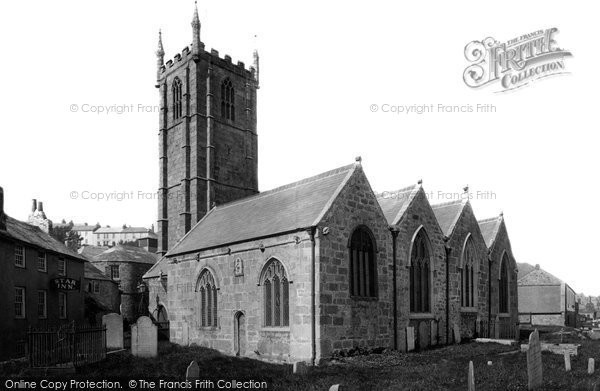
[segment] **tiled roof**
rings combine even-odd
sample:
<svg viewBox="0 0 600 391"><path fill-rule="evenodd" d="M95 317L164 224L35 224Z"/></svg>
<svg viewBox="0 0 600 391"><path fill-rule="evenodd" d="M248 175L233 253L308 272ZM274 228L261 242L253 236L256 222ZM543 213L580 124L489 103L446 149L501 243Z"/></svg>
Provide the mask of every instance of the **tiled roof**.
<svg viewBox="0 0 600 391"><path fill-rule="evenodd" d="M84 245L86 246L82 246L79 250L79 254L88 259L88 260L97 255L109 249L109 247L107 246L102 246Z"/></svg>
<svg viewBox="0 0 600 391"><path fill-rule="evenodd" d="M142 263L147 264L154 265L158 258L156 254L148 252L142 248L134 246L127 246L117 245L95 256L91 259L91 263L102 262Z"/></svg>
<svg viewBox="0 0 600 391"><path fill-rule="evenodd" d="M381 193L377 199L380 205L389 225L397 224L406 211L408 207L421 187L418 185L413 185L391 192Z"/></svg>
<svg viewBox="0 0 600 391"><path fill-rule="evenodd" d="M95 232L96 234L107 233L145 233L150 232L150 229L143 227L129 227L125 228L121 227L100 227L102 228L98 228Z"/></svg>
<svg viewBox="0 0 600 391"><path fill-rule="evenodd" d="M216 206L200 221L167 253L167 257L249 240L311 227L317 225L358 165L353 164L329 171L312 177L226 204ZM145 274L145 278L159 276L159 262Z"/></svg>
<svg viewBox="0 0 600 391"><path fill-rule="evenodd" d="M546 271L540 268L535 267L535 269L523 276L518 279L518 285L560 285L563 281Z"/></svg>
<svg viewBox="0 0 600 391"><path fill-rule="evenodd" d="M532 265L528 263L517 263L518 273L518 277L521 278L525 276L527 274L536 269L536 266Z"/></svg>
<svg viewBox="0 0 600 391"><path fill-rule="evenodd" d="M187 235L168 252L167 256L180 254L237 242L243 242L254 238L306 228L316 225L329 205L340 186L346 182L350 174L354 172L355 165L352 164L281 187L213 208Z"/></svg>
<svg viewBox="0 0 600 391"><path fill-rule="evenodd" d="M467 202L462 200L453 201L432 205L432 208L438 222L442 231L446 236L450 236L460 216L463 209Z"/></svg>
<svg viewBox="0 0 600 391"><path fill-rule="evenodd" d="M72 225L74 226L70 229L73 231L93 231L97 229L96 225L87 225L81 224L83 225Z"/></svg>
<svg viewBox="0 0 600 391"><path fill-rule="evenodd" d="M74 258L84 260L82 256L69 249L62 243L55 239L47 233L43 231L37 226L31 225L13 218L6 216L6 232L0 232L0 235L5 235L17 240L40 248L49 251L61 254Z"/></svg>
<svg viewBox="0 0 600 391"><path fill-rule="evenodd" d="M91 262L86 261L84 265L84 278L94 280L100 280L113 281L113 280L105 275L97 268L90 263Z"/></svg>
<svg viewBox="0 0 600 391"><path fill-rule="evenodd" d="M491 248L495 240L502 222L502 216L497 216L499 217L494 217L481 220L478 221L479 226L483 237L488 248Z"/></svg>

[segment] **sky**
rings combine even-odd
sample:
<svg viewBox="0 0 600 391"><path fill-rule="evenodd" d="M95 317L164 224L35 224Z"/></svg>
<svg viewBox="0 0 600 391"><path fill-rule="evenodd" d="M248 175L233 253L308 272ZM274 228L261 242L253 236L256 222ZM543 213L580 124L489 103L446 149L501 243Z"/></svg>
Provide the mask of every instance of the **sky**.
<svg viewBox="0 0 600 391"><path fill-rule="evenodd" d="M456 199L468 184L477 219L504 214L515 259L540 266L587 295L600 295L597 276L600 269L595 243L600 213L595 201L600 189L598 178L597 94L600 89L598 35L594 33L600 6L593 2L566 6L564 2L544 1L465 2L319 1L285 2L199 1L202 42L249 66L254 48L260 53L260 88L258 96L259 188L265 190L350 163L359 155L372 187L378 192L391 191L422 181L432 204ZM161 28L167 61L192 42L193 1L39 1L3 2L0 6L1 73L5 75L0 100L3 121L0 136L0 184L5 190L5 211L14 218L27 219L33 197L42 201L50 219L106 224L150 226L156 222L158 175L158 94L155 88L157 35ZM463 51L469 42L490 37L503 42L530 32L557 27L556 44L574 55L565 59L566 74L541 80L511 92L494 93L498 86L470 89L463 81L463 70L469 65ZM393 106L434 105L434 113L391 112ZM494 105L492 112L477 112L477 105ZM453 107L473 107L473 112L457 112Z"/></svg>

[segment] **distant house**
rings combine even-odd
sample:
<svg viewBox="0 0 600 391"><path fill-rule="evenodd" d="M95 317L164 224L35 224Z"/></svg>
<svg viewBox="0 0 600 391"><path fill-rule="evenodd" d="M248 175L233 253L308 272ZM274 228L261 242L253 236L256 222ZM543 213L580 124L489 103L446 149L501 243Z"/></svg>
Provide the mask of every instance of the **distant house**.
<svg viewBox="0 0 600 391"><path fill-rule="evenodd" d="M576 327L576 322L578 309L576 292L567 284L548 272L540 268L539 264L534 266L527 264L519 264L518 294L519 302L519 319L522 324L542 325L565 326Z"/></svg>
<svg viewBox="0 0 600 391"><path fill-rule="evenodd" d="M121 292L121 313L125 319L131 322L135 321L140 314L147 311L148 303L147 292L144 292L139 285L143 282L142 277L157 261L157 255L135 246L129 246L117 245L91 258L91 263L108 277L119 284L119 288Z"/></svg>
<svg viewBox="0 0 600 391"><path fill-rule="evenodd" d="M105 275L97 268L87 261L84 270L84 284L83 288L85 291L85 316L91 324L97 324L101 322L101 316L108 313L119 313L121 301L118 283Z"/></svg>
<svg viewBox="0 0 600 391"><path fill-rule="evenodd" d="M84 320L84 293L79 286L84 276L84 265L85 259L49 235L48 231L52 228L52 223L45 215L42 202L34 202L34 206L28 223L11 218L4 213L4 193L0 186L0 298L0 355L0 360L24 355L28 328L60 324L73 321L81 324Z"/></svg>
<svg viewBox="0 0 600 391"><path fill-rule="evenodd" d="M148 232L147 235L137 239L137 243L138 247L143 248L147 251L155 254L158 248L158 237L156 233L152 232Z"/></svg>
<svg viewBox="0 0 600 391"><path fill-rule="evenodd" d="M110 226L98 228L93 234L94 237L93 242L96 246L106 246L111 247L119 244L135 242L139 239L147 237L149 233L153 233L152 228L124 226L120 227L110 227Z"/></svg>
<svg viewBox="0 0 600 391"><path fill-rule="evenodd" d="M86 223L82 224L76 224L71 227L71 231L78 233L81 238L80 245L89 245L98 244L95 240L94 231L101 227L98 225L89 225Z"/></svg>

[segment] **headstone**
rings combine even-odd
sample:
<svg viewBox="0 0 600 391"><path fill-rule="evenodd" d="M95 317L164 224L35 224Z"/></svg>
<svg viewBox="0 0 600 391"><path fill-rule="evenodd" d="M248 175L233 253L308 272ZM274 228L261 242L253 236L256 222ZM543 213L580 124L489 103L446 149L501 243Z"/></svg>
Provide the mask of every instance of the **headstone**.
<svg viewBox="0 0 600 391"><path fill-rule="evenodd" d="M468 391L475 391L475 387L474 370L473 362L471 360L469 363L468 382Z"/></svg>
<svg viewBox="0 0 600 391"><path fill-rule="evenodd" d="M430 328L428 324L429 323L424 321L419 323L419 330L418 334L419 340L419 345L420 349L424 349L429 347L431 342L430 332Z"/></svg>
<svg viewBox="0 0 600 391"><path fill-rule="evenodd" d="M119 314L113 313L103 315L102 319L102 323L106 328L106 345L108 349L123 349L124 345L123 336L123 317Z"/></svg>
<svg viewBox="0 0 600 391"><path fill-rule="evenodd" d="M192 381L200 379L199 378L199 367L196 361L192 361L188 367L187 366L186 375L186 380Z"/></svg>
<svg viewBox="0 0 600 391"><path fill-rule="evenodd" d="M307 372L307 367L306 363L302 361L298 361L293 363L293 373L296 374L303 374Z"/></svg>
<svg viewBox="0 0 600 391"><path fill-rule="evenodd" d="M539 340L539 334L537 328L529 337L529 347L527 351L527 360L528 382L528 389L531 390L535 389L541 386L542 382L542 363L541 348Z"/></svg>
<svg viewBox="0 0 600 391"><path fill-rule="evenodd" d="M141 316L131 328L131 351L134 356L143 357L153 357L157 356L157 326L153 324L149 317Z"/></svg>
<svg viewBox="0 0 600 391"><path fill-rule="evenodd" d="M415 327L407 327L406 330L407 351L412 351L415 349L414 328Z"/></svg>
<svg viewBox="0 0 600 391"><path fill-rule="evenodd" d="M182 342L181 342L183 346L189 346L189 327L187 323L185 322L183 322L182 327Z"/></svg>
<svg viewBox="0 0 600 391"><path fill-rule="evenodd" d="M460 328L459 328L458 324L454 323L453 328L455 342L458 344L462 343L461 342Z"/></svg>
<svg viewBox="0 0 600 391"><path fill-rule="evenodd" d="M478 314L476 318L476 322L475 327L476 335L479 337L481 334L481 318L479 314Z"/></svg>
<svg viewBox="0 0 600 391"><path fill-rule="evenodd" d="M567 352L565 352L564 355L565 371L567 371L567 372L571 370L570 354Z"/></svg>
<svg viewBox="0 0 600 391"><path fill-rule="evenodd" d="M332 385L329 389L329 391L341 391L342 389L340 385L338 384L334 384L336 385Z"/></svg>
<svg viewBox="0 0 600 391"><path fill-rule="evenodd" d="M436 321L431 321L430 326L431 345L433 346L437 345L438 333L438 322Z"/></svg>
<svg viewBox="0 0 600 391"><path fill-rule="evenodd" d="M595 363L593 358L589 358L588 363L588 374L593 374L595 369Z"/></svg>

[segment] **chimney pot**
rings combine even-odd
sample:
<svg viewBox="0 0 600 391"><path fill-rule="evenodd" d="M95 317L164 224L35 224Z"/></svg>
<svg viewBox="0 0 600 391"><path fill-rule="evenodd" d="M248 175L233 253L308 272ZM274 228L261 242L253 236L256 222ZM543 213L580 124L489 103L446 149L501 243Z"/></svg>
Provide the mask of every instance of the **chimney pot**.
<svg viewBox="0 0 600 391"><path fill-rule="evenodd" d="M539 270L540 269L540 265L538 264L536 264L535 267L536 270Z"/></svg>
<svg viewBox="0 0 600 391"><path fill-rule="evenodd" d="M32 199L32 207L31 211L32 213L36 211L37 209L37 201L36 199Z"/></svg>
<svg viewBox="0 0 600 391"><path fill-rule="evenodd" d="M0 231L5 231L6 229L6 217L4 213L4 192L2 187L0 187Z"/></svg>

